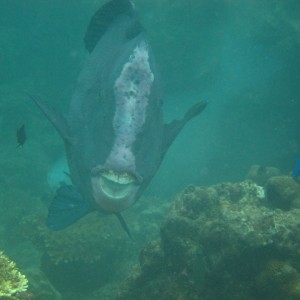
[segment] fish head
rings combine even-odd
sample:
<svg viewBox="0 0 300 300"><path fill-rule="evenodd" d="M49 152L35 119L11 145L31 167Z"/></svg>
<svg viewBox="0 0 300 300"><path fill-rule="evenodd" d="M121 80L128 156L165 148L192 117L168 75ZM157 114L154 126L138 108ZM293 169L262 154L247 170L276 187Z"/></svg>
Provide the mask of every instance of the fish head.
<svg viewBox="0 0 300 300"><path fill-rule="evenodd" d="M138 192L142 184L142 179L139 175L134 172L130 170L118 169L114 169L106 167L95 167L92 171L91 177L92 193L94 199L96 203L101 209L105 211L114 213L119 212L133 205L137 198Z"/></svg>
<svg viewBox="0 0 300 300"><path fill-rule="evenodd" d="M152 107L156 106L158 100L154 97L154 74L151 62L151 53L147 42L144 35L141 34L124 46L124 52L121 58L117 59L113 67L112 78L108 80L111 92L108 96L103 98L108 99L107 106L113 106L112 113L109 118L104 119L111 123L104 126L110 129L105 132L105 138L110 137L110 143L103 143L110 148L105 154L100 155L97 161L101 163L92 170L92 191L95 202L104 210L111 212L119 212L131 206L137 199L142 187L147 180L143 182L145 172L141 173L140 162L145 159L139 156L147 153L147 146L143 147L143 142L150 140L153 135L149 123L154 123L150 113ZM103 148L99 146L99 152L104 153ZM153 117L160 119L156 112Z"/></svg>

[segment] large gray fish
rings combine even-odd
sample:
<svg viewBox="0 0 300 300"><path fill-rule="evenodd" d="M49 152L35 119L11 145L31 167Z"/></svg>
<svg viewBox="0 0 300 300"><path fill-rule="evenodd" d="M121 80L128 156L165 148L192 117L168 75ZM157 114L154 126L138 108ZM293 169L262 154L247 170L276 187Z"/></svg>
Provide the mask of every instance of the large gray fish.
<svg viewBox="0 0 300 300"><path fill-rule="evenodd" d="M78 83L71 101L68 117L64 117L51 108L38 97L33 97L34 101L46 115L64 140L71 178L73 185L63 186L58 189L49 210L47 225L53 229L61 229L70 225L93 209L116 214L127 231L126 226L119 213L134 204L156 173L168 148L186 123L204 109L207 103L201 102L194 105L181 120L175 120L168 124L164 124L163 119L160 79L153 55L146 35L137 17L133 3L128 0L112 0L99 9L90 21L84 41L86 47L90 54L78 80Z"/></svg>

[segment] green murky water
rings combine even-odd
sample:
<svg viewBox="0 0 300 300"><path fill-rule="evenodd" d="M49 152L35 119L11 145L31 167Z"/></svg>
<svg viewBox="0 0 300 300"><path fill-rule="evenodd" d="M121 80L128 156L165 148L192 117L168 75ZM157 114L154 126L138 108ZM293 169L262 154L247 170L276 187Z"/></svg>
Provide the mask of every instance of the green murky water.
<svg viewBox="0 0 300 300"><path fill-rule="evenodd" d="M49 263L48 254L60 250L47 250L46 242L64 237L49 237L42 226L53 192L47 181L48 174L52 167L64 154L63 144L55 131L28 97L28 93L42 96L45 100L65 114L80 71L87 55L83 45L83 37L91 16L105 2L90 0L67 1L17 0L0 0L0 193L0 249L17 262L23 274L28 275L30 290L37 299L59 299L59 293L66 299L113 299L120 282L134 272L133 265L137 264L140 250L145 243L158 237L160 224L176 194L189 184L206 186L227 181L243 181L251 165L271 166L280 169L283 174L289 175L300 152L300 135L299 131L300 95L299 83L300 77L300 4L294 0L239 0L235 1L225 0L138 0L134 1L142 23L147 30L162 76L162 83L164 90L164 112L166 121L181 117L188 107L200 99L208 101L209 105L199 117L188 124L170 149L159 171L137 206L125 213L136 239L131 243L119 228L116 220L110 217L98 219L104 224L100 234L102 240L89 247L98 247L105 258L92 257L107 276L89 266L77 263L68 267L75 276L58 285L53 278L62 271ZM70 243L64 244L62 257L67 260L69 247L91 242L88 236L83 241L80 234L74 236L70 232ZM23 123L26 127L27 139L23 147L16 148L16 131ZM90 276L90 284L82 279L81 270ZM88 248L83 247L82 257L89 256ZM37 290L44 290L45 294L35 294ZM63 278L69 277L67 271Z"/></svg>

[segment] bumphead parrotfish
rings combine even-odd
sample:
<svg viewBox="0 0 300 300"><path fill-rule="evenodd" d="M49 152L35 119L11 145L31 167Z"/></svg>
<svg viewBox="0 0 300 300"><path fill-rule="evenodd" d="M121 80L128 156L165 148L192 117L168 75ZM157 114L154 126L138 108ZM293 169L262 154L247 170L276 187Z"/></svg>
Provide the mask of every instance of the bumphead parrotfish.
<svg viewBox="0 0 300 300"><path fill-rule="evenodd" d="M166 124L163 121L161 87L159 75L146 33L139 21L133 3L128 0L112 0L101 7L91 19L84 40L89 56L78 79L78 83L70 103L67 119L51 108L38 97L31 97L48 118L64 140L72 185L63 185L57 190L49 210L47 221L48 227L54 230L62 229L70 225L86 214L94 210L116 214L124 228L128 230L120 212L134 204L140 196L156 173L170 145L187 122L201 112L206 106L206 102L199 102L189 109L182 119Z"/></svg>

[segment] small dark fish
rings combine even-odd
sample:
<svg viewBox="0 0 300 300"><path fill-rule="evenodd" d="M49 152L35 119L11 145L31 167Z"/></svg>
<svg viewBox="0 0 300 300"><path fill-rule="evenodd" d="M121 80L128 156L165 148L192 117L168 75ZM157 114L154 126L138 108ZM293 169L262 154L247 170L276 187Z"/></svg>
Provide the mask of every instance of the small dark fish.
<svg viewBox="0 0 300 300"><path fill-rule="evenodd" d="M292 174L294 178L298 178L300 175L300 158L299 156L293 170L293 174Z"/></svg>
<svg viewBox="0 0 300 300"><path fill-rule="evenodd" d="M265 166L259 166L258 171L257 169L257 174L258 176L262 176L266 175L267 169Z"/></svg>
<svg viewBox="0 0 300 300"><path fill-rule="evenodd" d="M26 133L25 126L24 124L19 128L18 127L16 135L17 141L18 144L17 147L23 146L26 140Z"/></svg>

